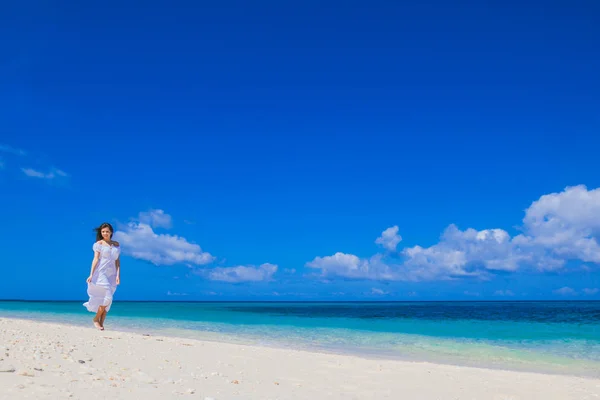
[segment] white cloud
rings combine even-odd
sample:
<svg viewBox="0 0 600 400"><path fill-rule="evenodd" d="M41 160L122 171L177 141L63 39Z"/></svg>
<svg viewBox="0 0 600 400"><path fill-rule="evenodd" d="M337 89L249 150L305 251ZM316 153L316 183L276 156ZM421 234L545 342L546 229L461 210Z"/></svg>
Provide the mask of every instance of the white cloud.
<svg viewBox="0 0 600 400"><path fill-rule="evenodd" d="M362 259L354 255L338 252L331 256L320 257L316 257L313 261L306 263L307 267L321 270L321 276L324 277L336 276L354 279L367 279L390 280L394 278L394 273L389 266L382 262L379 254L369 259Z"/></svg>
<svg viewBox="0 0 600 400"><path fill-rule="evenodd" d="M454 279L465 277L488 279L499 271L512 272L525 268L541 271L561 269L570 260L600 263L600 189L590 190L582 185L568 188L561 192L542 196L526 210L522 228L523 233L512 237L504 229L461 230L452 224L443 233L438 243L428 247L415 246L404 248L400 253L402 261L385 261L383 253L367 258L361 258L355 255L338 252L331 256L317 257L305 266L321 270L321 276L379 280L410 280L414 281ZM395 249L400 240L396 226L385 230L376 242L388 250Z"/></svg>
<svg viewBox="0 0 600 400"><path fill-rule="evenodd" d="M147 224L154 228L158 228L160 227L168 229L172 227L172 220L171 216L160 209L154 209L147 212L139 212L139 222Z"/></svg>
<svg viewBox="0 0 600 400"><path fill-rule="evenodd" d="M489 274L488 270L502 270L513 271L517 269L517 262L522 256L513 251L508 233L500 229L495 229L478 231L470 228L464 231L459 230L455 225L450 225L443 233L439 242L427 248L416 246L404 249L401 253L405 258L404 265L417 280L447 279L463 277L487 277Z"/></svg>
<svg viewBox="0 0 600 400"><path fill-rule="evenodd" d="M418 281L424 280L451 279L462 277L485 277L489 275L486 271L467 268L470 263L488 265L490 269L501 269L494 259L495 254L503 254L507 252L505 241L506 239L502 232L469 230L462 232L452 225L446 231L438 244L427 248L416 246L404 249L401 253L406 259L400 263L390 263L385 261L383 254L377 254L368 259L349 254L339 252L331 256L317 257L305 266L321 270L321 275L325 277L341 277L355 279ZM488 244L487 248L481 244Z"/></svg>
<svg viewBox="0 0 600 400"><path fill-rule="evenodd" d="M277 270L278 266L270 263L266 263L257 267L253 266L220 267L207 270L199 270L197 273L208 276L206 277L211 280L228 282L232 283L245 282L252 282L269 281Z"/></svg>
<svg viewBox="0 0 600 400"><path fill-rule="evenodd" d="M468 296L479 297L480 295L480 293L478 292L464 291L463 294Z"/></svg>
<svg viewBox="0 0 600 400"><path fill-rule="evenodd" d="M120 242L124 254L140 259L148 261L158 266L163 265L185 264L193 268L191 273L202 276L210 280L234 283L241 282L249 282L270 281L278 269L277 265L266 263L257 267L253 266L218 267L212 268L197 268L200 266L214 262L216 258L209 253L202 250L198 244L190 243L184 238L176 235L166 234L158 234L152 229L157 227L170 228L172 224L172 219L170 215L159 209L154 209L144 212L140 212L137 219L119 228L115 233L114 239ZM168 292L167 294L173 296L186 294ZM217 294L213 292L208 294Z"/></svg>
<svg viewBox="0 0 600 400"><path fill-rule="evenodd" d="M29 177L44 178L50 179L54 177L54 175L52 174L46 174L30 168L22 168L23 173Z"/></svg>
<svg viewBox="0 0 600 400"><path fill-rule="evenodd" d="M26 155L26 152L20 149L11 147L12 146L5 145L1 145L0 143L0 151L3 152L10 153L22 156Z"/></svg>
<svg viewBox="0 0 600 400"><path fill-rule="evenodd" d="M567 296L571 295L575 295L577 294L575 290L569 287L563 287L559 289L553 291L553 293L560 295Z"/></svg>
<svg viewBox="0 0 600 400"><path fill-rule="evenodd" d="M600 290L597 288L584 288L583 290L584 294L589 295L593 295L599 292Z"/></svg>
<svg viewBox="0 0 600 400"><path fill-rule="evenodd" d="M546 257L544 253L530 246L518 245L503 229L490 229L478 231L471 228L461 231L454 225L450 225L443 234L440 241L435 245L424 249L419 246L405 249L403 253L407 258L406 264L418 268L426 268L431 278L439 275L456 277L465 276L487 276L494 271L517 271L522 264L538 264L539 268L555 268L562 265L562 261Z"/></svg>
<svg viewBox="0 0 600 400"><path fill-rule="evenodd" d="M164 234L157 234L149 224L139 221L134 221L122 227L115 232L114 239L120 242L124 253L138 259L146 260L156 265L173 265L179 263L197 265L202 265L212 263L215 258L209 252L204 252L198 244L190 243L184 238L176 235ZM168 215L163 214L161 220L163 223Z"/></svg>
<svg viewBox="0 0 600 400"><path fill-rule="evenodd" d="M66 172L60 169L53 167L45 168L46 170L42 170L36 169L29 167L21 167L20 169L22 173L29 177L34 178L42 179L50 181L59 178L65 178L69 176ZM27 154L24 150L6 145L0 144L0 152L20 156L26 156ZM0 168L3 168L5 165L3 160L0 156Z"/></svg>
<svg viewBox="0 0 600 400"><path fill-rule="evenodd" d="M390 293L379 288L372 288L370 293L368 294L375 295L385 295Z"/></svg>
<svg viewBox="0 0 600 400"><path fill-rule="evenodd" d="M185 296L189 295L187 293L183 293L167 291L167 295L170 296Z"/></svg>
<svg viewBox="0 0 600 400"><path fill-rule="evenodd" d="M493 294L496 296L514 296L514 293L510 290L498 290Z"/></svg>
<svg viewBox="0 0 600 400"><path fill-rule="evenodd" d="M600 235L600 188L588 191L584 185L568 187L562 192L545 195L531 205L526 211L526 215L523 221L526 233L531 237L531 243L551 250L554 255L566 259L577 259L587 262L600 263L600 246L598 242Z"/></svg>
<svg viewBox="0 0 600 400"><path fill-rule="evenodd" d="M59 169L54 168L47 172L43 172L30 168L21 168L22 172L26 175L30 177L50 180L54 179L58 177L67 177L68 175L67 173Z"/></svg>
<svg viewBox="0 0 600 400"><path fill-rule="evenodd" d="M396 251L396 248L402 239L402 238L398 233L399 229L398 226L393 226L388 228L382 232L381 236L376 239L375 243L380 245L386 249L390 251Z"/></svg>

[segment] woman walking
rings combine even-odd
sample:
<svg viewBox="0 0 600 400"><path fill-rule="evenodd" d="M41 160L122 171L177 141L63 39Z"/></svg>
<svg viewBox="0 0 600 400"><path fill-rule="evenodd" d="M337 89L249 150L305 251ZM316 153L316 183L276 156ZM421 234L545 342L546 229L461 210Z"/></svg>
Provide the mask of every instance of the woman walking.
<svg viewBox="0 0 600 400"><path fill-rule="evenodd" d="M120 283L120 247L118 242L112 240L114 231L112 226L108 223L102 223L99 228L95 228L96 234L96 242L93 246L94 256L92 263L90 274L86 281L88 285L87 293L89 297L89 301L83 304L88 311L96 313L93 319L94 324L99 330L104 330L104 322L108 311L110 310L116 288Z"/></svg>

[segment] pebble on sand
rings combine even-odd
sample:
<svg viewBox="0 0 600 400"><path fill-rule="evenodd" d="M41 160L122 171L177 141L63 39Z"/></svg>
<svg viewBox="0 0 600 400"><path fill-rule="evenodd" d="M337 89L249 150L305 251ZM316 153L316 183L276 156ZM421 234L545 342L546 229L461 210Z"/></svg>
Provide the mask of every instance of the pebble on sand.
<svg viewBox="0 0 600 400"><path fill-rule="evenodd" d="M7 373L11 373L16 371L15 367L11 365L7 365L5 366L0 366L0 373L4 372Z"/></svg>

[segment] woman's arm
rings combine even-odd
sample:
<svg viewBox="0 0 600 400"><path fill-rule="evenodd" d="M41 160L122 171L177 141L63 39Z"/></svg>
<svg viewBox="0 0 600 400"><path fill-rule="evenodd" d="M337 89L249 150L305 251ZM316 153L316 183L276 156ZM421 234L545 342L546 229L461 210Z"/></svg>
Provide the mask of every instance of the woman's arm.
<svg viewBox="0 0 600 400"><path fill-rule="evenodd" d="M86 281L89 283L90 283L96 267L97 267L100 253L96 251L94 251L94 257L92 261L91 269L90 274Z"/></svg>
<svg viewBox="0 0 600 400"><path fill-rule="evenodd" d="M115 261L116 269L116 281L117 285L120 284L120 257Z"/></svg>
<svg viewBox="0 0 600 400"><path fill-rule="evenodd" d="M120 253L119 255L115 261L116 273L116 284L119 285L120 283ZM120 246L119 242L115 241L112 241L112 244L118 247L120 247Z"/></svg>

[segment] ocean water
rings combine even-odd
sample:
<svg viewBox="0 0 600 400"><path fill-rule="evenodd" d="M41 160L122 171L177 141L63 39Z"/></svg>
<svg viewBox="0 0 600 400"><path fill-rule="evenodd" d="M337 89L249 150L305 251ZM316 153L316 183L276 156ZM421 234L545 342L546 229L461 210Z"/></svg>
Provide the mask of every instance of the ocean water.
<svg viewBox="0 0 600 400"><path fill-rule="evenodd" d="M346 302L342 303L288 302L114 302L106 323L107 330L131 331L208 340L351 354L365 356L517 370L600 377L600 302L565 302ZM92 314L87 312L79 302L24 302L0 301L0 317L13 317L79 325L91 325Z"/></svg>

